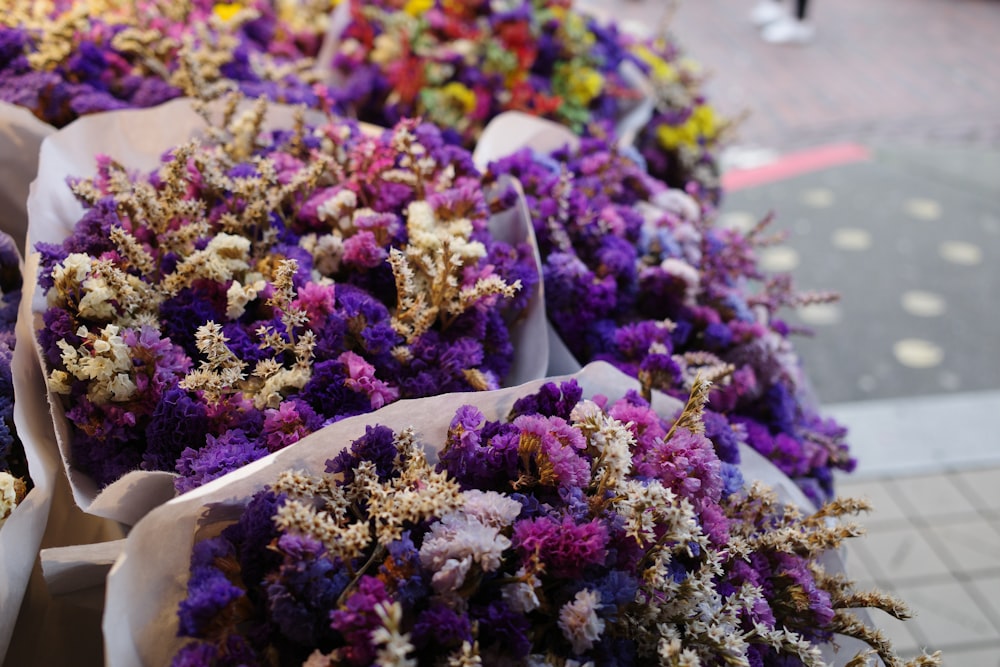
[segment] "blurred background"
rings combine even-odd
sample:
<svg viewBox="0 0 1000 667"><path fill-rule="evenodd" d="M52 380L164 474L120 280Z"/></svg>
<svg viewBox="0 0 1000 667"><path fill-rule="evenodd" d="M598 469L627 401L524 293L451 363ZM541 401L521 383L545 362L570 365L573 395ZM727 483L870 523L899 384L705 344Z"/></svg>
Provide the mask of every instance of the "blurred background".
<svg viewBox="0 0 1000 667"><path fill-rule="evenodd" d="M808 18L816 30L813 40L801 45L766 44L749 18L755 0L606 0L588 2L643 32L665 25L703 69L710 101L722 115L741 118L723 162L727 192L720 211L720 223L746 228L773 211L773 229L787 231L787 241L761 254L766 270L793 272L798 288L839 291L841 303L807 308L788 321L814 329L815 337L795 340L824 411L849 427L859 470L839 480L841 495L868 496L876 510L863 520L869 532L848 554L848 570L861 581L899 592L918 615L905 625L884 617L876 619L906 656L927 649L942 649L948 667L1000 666L1000 351L1000 3L993 0L811 0Z"/></svg>

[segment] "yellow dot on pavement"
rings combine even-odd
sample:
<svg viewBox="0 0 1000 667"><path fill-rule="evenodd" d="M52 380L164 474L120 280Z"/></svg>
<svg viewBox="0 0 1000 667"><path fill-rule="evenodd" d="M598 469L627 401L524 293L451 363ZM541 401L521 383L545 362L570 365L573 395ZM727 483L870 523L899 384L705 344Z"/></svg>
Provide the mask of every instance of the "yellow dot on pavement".
<svg viewBox="0 0 1000 667"><path fill-rule="evenodd" d="M899 363L907 367L920 369L936 367L943 361L944 355L943 349L931 342L920 339L911 338L900 340L893 345L893 353Z"/></svg>
<svg viewBox="0 0 1000 667"><path fill-rule="evenodd" d="M942 212L941 205L935 200L923 198L910 198L904 204L904 208L907 214L912 217L919 220L936 220L940 218Z"/></svg>
<svg viewBox="0 0 1000 667"><path fill-rule="evenodd" d="M787 246L774 246L763 250L760 255L759 260L760 267L765 271L770 272L787 272L796 268L799 263L799 255L797 251Z"/></svg>
<svg viewBox="0 0 1000 667"><path fill-rule="evenodd" d="M744 211L734 211L725 213L720 216L719 223L722 227L736 230L745 233L751 230L758 223L758 218L751 213Z"/></svg>
<svg viewBox="0 0 1000 667"><path fill-rule="evenodd" d="M818 326L837 324L841 320L842 316L840 307L836 304L812 304L802 307L798 311L800 317L805 323Z"/></svg>
<svg viewBox="0 0 1000 667"><path fill-rule="evenodd" d="M807 206L814 208L826 208L832 206L834 202L834 194L831 190L824 188L812 188L802 192L800 198L801 202Z"/></svg>
<svg viewBox="0 0 1000 667"><path fill-rule="evenodd" d="M856 228L841 228L834 231L832 235L832 242L834 246L842 250L855 251L859 251L866 250L871 247L872 242L871 235L867 230Z"/></svg>
<svg viewBox="0 0 1000 667"><path fill-rule="evenodd" d="M982 262L982 251L980 247L970 243L959 241L945 241L939 247L939 251L943 259L951 263L968 266L976 265Z"/></svg>
<svg viewBox="0 0 1000 667"><path fill-rule="evenodd" d="M946 310L946 303L944 298L937 294L930 292L917 290L913 290L902 293L901 301L903 309L910 314L921 317L935 317L943 315Z"/></svg>

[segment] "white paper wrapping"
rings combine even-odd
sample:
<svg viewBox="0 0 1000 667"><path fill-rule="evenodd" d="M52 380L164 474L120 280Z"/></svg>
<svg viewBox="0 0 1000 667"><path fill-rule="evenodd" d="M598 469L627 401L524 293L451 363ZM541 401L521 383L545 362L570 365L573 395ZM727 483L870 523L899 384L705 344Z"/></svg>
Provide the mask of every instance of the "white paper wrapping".
<svg viewBox="0 0 1000 667"><path fill-rule="evenodd" d="M43 142L39 165L39 177L32 185L28 202L29 220L28 241L30 250L36 242L60 242L70 234L85 211L66 185L67 176L86 177L96 174L95 155L106 154L131 170L150 171L158 166L162 153L203 132L204 121L192 108L189 100L179 99L151 109L118 111L81 118ZM174 496L173 473L134 471L100 490L90 477L73 467L70 455L70 428L58 397L50 394L51 419L75 501L86 512L130 525L136 523L146 512ZM506 382L508 386L545 376L548 360L545 314L540 281L527 309L512 327L511 335L515 348L515 360ZM522 203L511 213L491 219L491 230L502 240L533 242L531 222ZM41 327L46 304L45 296L31 277L37 275L37 253L32 252L22 299L30 305L34 328L23 330L26 336ZM291 128L294 120L294 107L274 104L270 106L264 129ZM37 349L34 336L22 344ZM45 362L39 350L38 360L44 370Z"/></svg>
<svg viewBox="0 0 1000 667"><path fill-rule="evenodd" d="M60 466L57 449L49 438L51 428L44 402L44 385L31 347L27 344L15 346L11 367L16 389L14 415L15 426L24 445L30 473L34 486L0 529L0 649L0 663L6 654L25 592L27 588L46 526L52 502L55 477ZM22 313L28 304L22 302Z"/></svg>
<svg viewBox="0 0 1000 667"><path fill-rule="evenodd" d="M341 78L336 70L332 66L332 62L340 43L342 34L351 20L351 0L345 0L340 2L330 15L329 20L322 44L316 58L316 70L320 72L322 81L331 86L338 86L341 82Z"/></svg>
<svg viewBox="0 0 1000 667"><path fill-rule="evenodd" d="M473 152L473 161L481 171L491 162L510 155L528 146L543 155L568 145L573 149L578 148L580 141L578 137L566 127L554 122L519 111L508 111L496 116L484 129Z"/></svg>
<svg viewBox="0 0 1000 667"><path fill-rule="evenodd" d="M40 120L26 109L6 102L0 102L0 230L12 237L23 252L27 223L26 204L30 185L37 172L39 149L44 138L56 131L54 127Z"/></svg>

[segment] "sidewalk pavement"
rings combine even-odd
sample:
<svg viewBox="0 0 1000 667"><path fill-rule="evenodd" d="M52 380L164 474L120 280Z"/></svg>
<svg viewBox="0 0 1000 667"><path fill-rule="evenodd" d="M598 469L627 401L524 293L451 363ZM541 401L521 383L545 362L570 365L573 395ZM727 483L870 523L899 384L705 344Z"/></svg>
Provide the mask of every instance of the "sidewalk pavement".
<svg viewBox="0 0 1000 667"><path fill-rule="evenodd" d="M746 226L774 211L774 229L789 233L786 243L767 249L760 258L769 271L791 271L799 288L840 291L844 299L838 305L808 308L789 320L813 328L816 337L795 340L807 373L827 412L849 427L859 472L839 479L840 494L868 496L876 510L864 520L869 533L848 550L848 569L859 581L898 593L916 610L916 618L903 624L883 615L875 618L905 656L940 648L949 667L1000 667L1000 336L1000 3L995 0L820 0L809 3L817 39L805 46L774 46L763 43L747 18L755 0L602 1L619 19L647 29L671 12L670 30L706 72L709 101L730 117L747 114L723 160L729 189L721 210L720 224Z"/></svg>

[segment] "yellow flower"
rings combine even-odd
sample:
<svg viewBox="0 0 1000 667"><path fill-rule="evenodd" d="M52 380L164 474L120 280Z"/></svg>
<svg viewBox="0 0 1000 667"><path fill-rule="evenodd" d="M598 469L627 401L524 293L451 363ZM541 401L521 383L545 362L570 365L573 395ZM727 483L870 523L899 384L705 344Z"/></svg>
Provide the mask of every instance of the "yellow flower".
<svg viewBox="0 0 1000 667"><path fill-rule="evenodd" d="M669 150L674 149L684 142L684 127L677 127L664 124L657 128L657 140L662 147Z"/></svg>
<svg viewBox="0 0 1000 667"><path fill-rule="evenodd" d="M464 85L458 82L450 82L442 88L442 92L448 100L458 103L465 113L470 113L476 108L477 102L475 93L470 89Z"/></svg>
<svg viewBox="0 0 1000 667"><path fill-rule="evenodd" d="M689 118L680 126L661 125L657 130L657 138L660 145L667 149L674 149L681 145L696 146L700 139L713 139L718 132L718 123L713 109L707 105L699 105L693 111Z"/></svg>
<svg viewBox="0 0 1000 667"><path fill-rule="evenodd" d="M228 22L244 8L240 3L218 3L214 5L213 10L214 14L223 21Z"/></svg>
<svg viewBox="0 0 1000 667"><path fill-rule="evenodd" d="M566 79L566 97L582 106L586 106L601 93L601 89L604 85L604 77L596 70L589 67L582 67L576 70L570 70Z"/></svg>
<svg viewBox="0 0 1000 667"><path fill-rule="evenodd" d="M407 1L404 7L404 12L415 17L421 15L430 9L434 4L434 0L407 0Z"/></svg>
<svg viewBox="0 0 1000 667"><path fill-rule="evenodd" d="M712 107L705 105L699 105L693 112L691 120L695 125L700 136L712 138L717 134L718 128L718 124L716 116Z"/></svg>
<svg viewBox="0 0 1000 667"><path fill-rule="evenodd" d="M676 69L668 62L643 45L638 45L634 47L634 54L641 60L650 66L653 78L661 82L668 82L676 80L678 77Z"/></svg>

